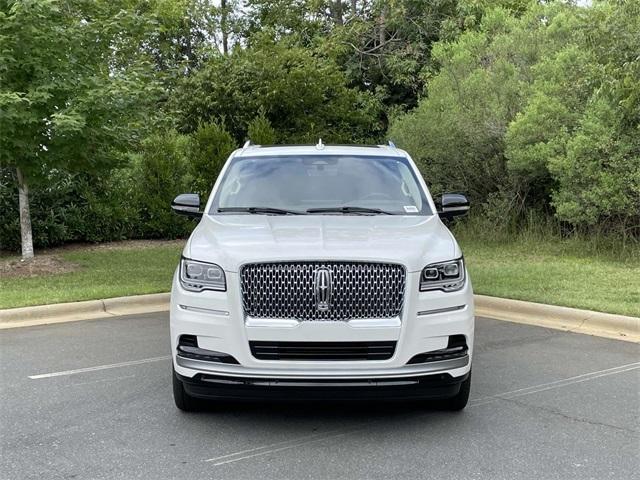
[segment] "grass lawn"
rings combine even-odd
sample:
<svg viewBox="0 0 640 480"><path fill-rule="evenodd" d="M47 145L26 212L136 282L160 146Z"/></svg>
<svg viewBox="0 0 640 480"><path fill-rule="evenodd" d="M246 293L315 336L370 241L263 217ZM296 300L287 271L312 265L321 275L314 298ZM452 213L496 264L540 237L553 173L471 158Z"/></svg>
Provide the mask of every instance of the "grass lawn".
<svg viewBox="0 0 640 480"><path fill-rule="evenodd" d="M48 274L32 277L24 277L3 275L0 279L0 308L4 308L105 298L141 294L164 292L169 291L173 273L179 260L182 247L173 243L169 245L104 249L76 249L55 254L63 260L72 263L77 267L75 271L58 274Z"/></svg>
<svg viewBox="0 0 640 480"><path fill-rule="evenodd" d="M462 238L460 241L472 280L475 293L499 297L516 299L640 317L640 261L637 256L624 260L613 258L609 255L596 255L582 251L579 246L552 241L546 242L517 241L506 243L494 243Z"/></svg>
<svg viewBox="0 0 640 480"><path fill-rule="evenodd" d="M569 241L517 239L509 242L492 242L469 235L458 236L472 277L475 293L636 316L640 316L640 255L635 251L627 257L606 252L594 252L578 243ZM58 274L48 274L32 277L4 275L0 279L0 308L5 308L169 291L173 271L181 253L181 246L174 242L166 245L156 244L137 247L132 245L103 249L90 247L55 252L56 256L75 265L75 271Z"/></svg>

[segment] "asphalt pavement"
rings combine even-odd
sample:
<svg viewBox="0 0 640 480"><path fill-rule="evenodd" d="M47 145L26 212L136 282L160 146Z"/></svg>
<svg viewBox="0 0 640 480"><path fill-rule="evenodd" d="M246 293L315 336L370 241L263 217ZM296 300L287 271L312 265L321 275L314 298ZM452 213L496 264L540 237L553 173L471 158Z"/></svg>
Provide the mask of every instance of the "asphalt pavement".
<svg viewBox="0 0 640 480"><path fill-rule="evenodd" d="M0 331L0 478L7 479L351 479L629 479L640 478L640 345L489 319L477 319L471 400L465 412L453 413L435 410L426 405L401 403L313 404L224 404L196 414L183 414L173 406L171 387L167 314L161 313Z"/></svg>

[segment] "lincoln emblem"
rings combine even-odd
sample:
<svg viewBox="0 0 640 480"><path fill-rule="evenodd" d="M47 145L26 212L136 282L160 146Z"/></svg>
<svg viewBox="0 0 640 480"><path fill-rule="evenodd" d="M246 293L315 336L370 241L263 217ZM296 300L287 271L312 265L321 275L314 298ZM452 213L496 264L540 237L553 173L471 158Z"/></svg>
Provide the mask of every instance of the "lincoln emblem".
<svg viewBox="0 0 640 480"><path fill-rule="evenodd" d="M328 311L331 305L332 285L332 274L331 270L325 267L320 267L314 271L314 279L315 301L317 310L322 311Z"/></svg>

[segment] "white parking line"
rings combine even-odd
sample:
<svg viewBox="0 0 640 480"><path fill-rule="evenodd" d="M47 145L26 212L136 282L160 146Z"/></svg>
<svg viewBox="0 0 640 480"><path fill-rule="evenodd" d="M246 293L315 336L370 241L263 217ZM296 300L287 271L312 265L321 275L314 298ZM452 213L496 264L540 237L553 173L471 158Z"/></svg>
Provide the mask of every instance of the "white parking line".
<svg viewBox="0 0 640 480"><path fill-rule="evenodd" d="M217 466L272 453L325 440L332 438L337 438L364 429L365 425L351 427L347 429L341 429L330 432L302 437L289 441L279 442L256 448L233 453L205 460L205 462L216 462L212 465ZM284 445L277 448L272 448L280 445ZM242 455L250 452L254 452L247 455Z"/></svg>
<svg viewBox="0 0 640 480"><path fill-rule="evenodd" d="M137 365L161 361L167 360L171 358L170 354L164 356L154 357L143 359L111 364L95 366L71 370L62 371L50 373L33 375L27 377L33 380L72 375L82 373L104 370L129 366L133 365Z"/></svg>
<svg viewBox="0 0 640 480"><path fill-rule="evenodd" d="M204 460L206 462L212 462L215 467L289 449L307 445L350 434L364 429L368 424L361 424L345 429L340 429L324 433L301 437L287 441L279 442ZM634 363L597 371L587 373L551 382L536 385L476 399L470 401L467 408L477 407L502 400L514 398L583 382L606 376L622 373L633 370L640 369L640 362Z"/></svg>
<svg viewBox="0 0 640 480"><path fill-rule="evenodd" d="M587 381L605 376L612 375L638 369L640 369L640 362L633 363L607 369L583 374L555 381L519 389L473 400L469 403L474 406L481 405L502 399L509 399L540 392Z"/></svg>
<svg viewBox="0 0 640 480"><path fill-rule="evenodd" d="M205 460L207 462L215 461L234 456L242 454L254 452L266 448L273 447L281 445L289 444L300 441L319 437L338 432L343 432L345 429L338 429L327 432L314 434L300 437L295 439L287 440L270 444L263 446L240 451L233 453Z"/></svg>

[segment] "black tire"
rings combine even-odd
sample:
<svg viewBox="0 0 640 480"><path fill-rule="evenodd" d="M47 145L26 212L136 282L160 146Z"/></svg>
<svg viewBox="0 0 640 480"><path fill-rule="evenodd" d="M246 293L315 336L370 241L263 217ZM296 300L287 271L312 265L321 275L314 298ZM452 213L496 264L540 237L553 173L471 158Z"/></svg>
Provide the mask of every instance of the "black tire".
<svg viewBox="0 0 640 480"><path fill-rule="evenodd" d="M182 411L189 412L194 412L199 410L199 404L198 399L194 398L187 394L184 388L183 382L178 378L176 373L174 369L172 377L173 391L174 400L176 407Z"/></svg>
<svg viewBox="0 0 640 480"><path fill-rule="evenodd" d="M460 389L457 395L447 400L444 406L447 410L452 411L459 411L463 410L466 406L468 402L470 392L471 380L471 371L466 380L461 383Z"/></svg>

